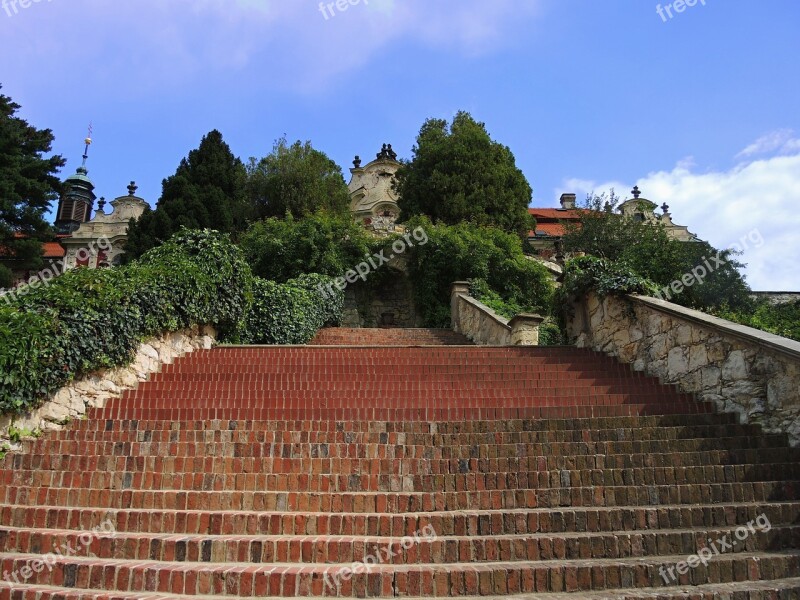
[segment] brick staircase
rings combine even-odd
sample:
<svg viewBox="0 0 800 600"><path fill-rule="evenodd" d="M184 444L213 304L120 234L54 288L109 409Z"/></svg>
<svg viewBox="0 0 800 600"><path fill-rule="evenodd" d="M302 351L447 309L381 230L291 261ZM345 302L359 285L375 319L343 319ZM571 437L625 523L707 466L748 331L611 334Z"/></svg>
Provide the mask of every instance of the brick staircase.
<svg viewBox="0 0 800 600"><path fill-rule="evenodd" d="M501 348L431 345L459 341L439 332L322 331L316 347L221 348L192 354L166 367L149 382L59 432L46 434L0 462L0 567L10 580L0 582L0 600L143 599L317 597L583 599L800 599L800 450L788 448L784 436L763 434L757 427L742 424L599 354L572 348ZM696 553L706 556L713 547L721 552L692 569L675 567ZM408 342L406 347L381 348L388 336Z"/></svg>

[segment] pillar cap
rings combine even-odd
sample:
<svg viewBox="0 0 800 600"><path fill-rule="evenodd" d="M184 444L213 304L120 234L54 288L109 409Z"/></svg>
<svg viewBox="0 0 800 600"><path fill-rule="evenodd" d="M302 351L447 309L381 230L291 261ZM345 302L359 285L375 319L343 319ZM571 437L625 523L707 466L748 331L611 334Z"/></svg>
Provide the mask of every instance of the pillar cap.
<svg viewBox="0 0 800 600"><path fill-rule="evenodd" d="M509 321L509 325L513 328L515 326L519 324L528 323L537 325L542 323L546 318L536 313L522 313L517 315L516 315Z"/></svg>

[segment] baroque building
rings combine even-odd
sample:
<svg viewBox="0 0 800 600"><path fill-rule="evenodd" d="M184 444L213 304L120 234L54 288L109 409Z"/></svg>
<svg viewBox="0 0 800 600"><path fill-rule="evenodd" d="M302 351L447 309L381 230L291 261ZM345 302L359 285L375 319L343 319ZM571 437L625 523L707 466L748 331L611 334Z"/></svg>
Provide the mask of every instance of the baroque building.
<svg viewBox="0 0 800 600"><path fill-rule="evenodd" d="M351 199L350 209L356 220L363 224L366 228L379 234L396 231L397 227L396 222L399 217L398 196L393 188L394 176L401 165L390 144L383 144L381 151L376 155L376 159L363 166L360 157L356 156L350 171L352 176L348 186Z"/></svg>
<svg viewBox="0 0 800 600"><path fill-rule="evenodd" d="M92 268L101 268L119 264L127 238L127 229L131 219L137 220L146 209L148 205L145 200L135 195L138 186L132 180L128 186L128 194L110 201L111 213L105 213L106 200L101 197L95 210L95 187L88 175L86 164L88 157L88 150L92 142L91 137L86 137L82 164L73 175L65 180L62 194L59 200L54 227L58 235L58 241L64 250L62 258L62 270L82 266Z"/></svg>
<svg viewBox="0 0 800 600"><path fill-rule="evenodd" d="M401 165L391 144L383 144L381 151L376 155L376 159L363 166L360 156L355 156L348 186L351 199L350 210L357 222L379 235L402 230L397 223L400 213L397 194L393 188L394 176ZM551 259L559 255L559 245L569 223L578 224L585 209L576 207L576 193L564 193L560 199L560 208L534 207L527 209L537 222L535 230L529 232L528 240L536 252L543 258ZM631 192L632 196L616 207L622 218L663 224L669 236L682 242L697 242L701 240L686 227L673 222L667 204L661 205L662 214L656 214L657 204L641 196L641 192L637 185Z"/></svg>
<svg viewBox="0 0 800 600"><path fill-rule="evenodd" d="M92 139L87 136L81 165L76 172L65 179L55 215L53 226L56 232L55 240L43 244L44 272L59 274L68 269L80 266L91 268L100 268L118 264L127 240L127 231L130 220L139 218L148 205L145 200L135 195L137 187L133 181L128 187L128 194L111 201L111 213L105 213L106 200L101 197L95 209L95 185L89 177L86 165ZM24 284L37 276L36 272L15 268L13 258L0 256L11 269L14 276L14 287Z"/></svg>

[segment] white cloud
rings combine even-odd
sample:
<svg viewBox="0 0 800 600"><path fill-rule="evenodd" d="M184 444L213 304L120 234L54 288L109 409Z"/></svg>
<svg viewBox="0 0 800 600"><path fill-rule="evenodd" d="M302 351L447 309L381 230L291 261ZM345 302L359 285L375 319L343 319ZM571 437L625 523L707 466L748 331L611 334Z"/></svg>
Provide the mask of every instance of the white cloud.
<svg viewBox="0 0 800 600"><path fill-rule="evenodd" d="M800 151L800 139L794 137L794 131L791 129L780 129L765 134L749 145L736 156L737 159L747 158L759 155L768 154L787 155Z"/></svg>
<svg viewBox="0 0 800 600"><path fill-rule="evenodd" d="M683 160L671 170L654 172L636 181L644 196L660 205L666 202L676 223L688 226L691 231L718 248L744 247L745 251L740 260L747 264L745 272L749 283L754 290L776 291L785 290L800 291L800 263L797 259L800 248L800 212L798 208L800 197L800 152L790 156L779 156L741 164L726 172L697 172L691 164ZM624 185L617 182L601 183L577 179L564 181L566 189L577 193L594 191L601 192L615 186L617 191L630 190L633 184ZM620 194L624 199L630 195L626 192Z"/></svg>
<svg viewBox="0 0 800 600"><path fill-rule="evenodd" d="M249 78L260 78L279 88L314 92L366 65L395 61L412 44L434 52L448 52L467 57L491 52L517 39L509 30L531 26L528 17L537 16L539 1L481 0L363 0L324 18L318 0L119 0L70 0L36 7L0 23L0 52L19 57L13 64L15 80L27 73L50 71L40 78L54 82L69 78L65 65L83 65L93 84L140 89L150 95L155 88L165 93L172 87L184 87L188 81L209 80L209 75L234 72Z"/></svg>

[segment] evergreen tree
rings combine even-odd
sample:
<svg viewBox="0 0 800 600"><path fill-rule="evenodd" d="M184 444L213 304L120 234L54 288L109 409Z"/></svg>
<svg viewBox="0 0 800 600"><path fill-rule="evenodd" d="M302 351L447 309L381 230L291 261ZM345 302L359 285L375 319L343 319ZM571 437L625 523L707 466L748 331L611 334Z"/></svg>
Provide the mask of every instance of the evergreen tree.
<svg viewBox="0 0 800 600"><path fill-rule="evenodd" d="M396 176L396 184L400 199L399 204L404 220L416 215L428 215L432 220L452 224L466 221L481 225L492 225L525 238L533 223L527 209L531 200L532 191L524 175L516 166L514 156L509 148L492 140L483 123L476 122L468 112L458 112L450 126L443 119L429 119L423 124L414 147L412 160L401 167Z"/></svg>
<svg viewBox="0 0 800 600"><path fill-rule="evenodd" d="M741 310L752 306L749 288L740 270L745 266L736 259L737 252L730 250L718 250L705 242L683 242L670 238L663 224L625 218L616 211L620 200L612 188L610 194L588 194L579 223L568 223L563 241L566 252L582 252L625 265L641 276L649 279L663 289L674 281L680 281L684 275L702 266L713 265L701 283L686 287L678 294L670 293L668 300L685 306L710 311L724 306Z"/></svg>
<svg viewBox="0 0 800 600"><path fill-rule="evenodd" d="M6 259L13 258L14 267L25 270L37 270L43 267L41 243L52 236L52 230L44 218L50 207L51 201L57 198L61 184L55 173L66 163L59 154L48 158L42 155L51 151L54 137L50 129L39 130L15 115L21 107L6 96L0 93L0 251ZM11 270L6 266L0 263L0 287L9 287L12 283Z"/></svg>
<svg viewBox="0 0 800 600"><path fill-rule="evenodd" d="M245 195L246 170L241 160L235 157L219 131L213 130L202 138L199 148L190 152L188 157L183 159L174 174L163 181L162 194L155 210L147 210L137 222L131 222L126 245L126 260L140 256L148 250L165 242L183 226L192 229L210 228L227 233L244 231L251 215Z"/></svg>
<svg viewBox="0 0 800 600"><path fill-rule="evenodd" d="M349 192L340 167L324 153L313 148L310 142L288 144L284 137L275 142L272 153L260 160L251 157L248 167L248 196L259 218L275 217L282 218L288 214L298 218L321 211L342 215L348 214L350 199Z"/></svg>

